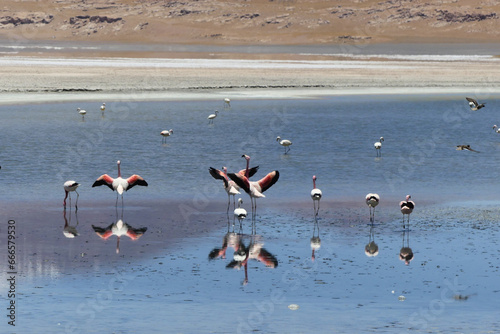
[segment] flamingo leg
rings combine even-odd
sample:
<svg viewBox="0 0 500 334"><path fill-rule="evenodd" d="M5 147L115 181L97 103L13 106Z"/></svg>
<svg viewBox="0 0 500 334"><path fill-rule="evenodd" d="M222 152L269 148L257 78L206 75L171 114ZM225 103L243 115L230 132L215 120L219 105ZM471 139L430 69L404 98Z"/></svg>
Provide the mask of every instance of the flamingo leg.
<svg viewBox="0 0 500 334"><path fill-rule="evenodd" d="M230 201L230 196L228 193L228 198L227 211L227 215L229 213Z"/></svg>

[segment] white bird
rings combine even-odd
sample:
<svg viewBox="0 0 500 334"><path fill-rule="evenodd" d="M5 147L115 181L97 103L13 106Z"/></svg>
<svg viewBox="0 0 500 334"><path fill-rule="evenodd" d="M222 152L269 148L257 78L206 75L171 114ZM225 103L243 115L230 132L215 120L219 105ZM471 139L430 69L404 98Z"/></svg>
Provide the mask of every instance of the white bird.
<svg viewBox="0 0 500 334"><path fill-rule="evenodd" d="M372 223L374 222L374 218L375 208L379 203L380 199L379 195L375 193L370 193L365 196L366 203L369 207L370 211L370 222ZM372 213L372 209L373 207L373 211Z"/></svg>
<svg viewBox="0 0 500 334"><path fill-rule="evenodd" d="M500 133L500 127L499 129L497 125L494 125L493 128L496 133Z"/></svg>
<svg viewBox="0 0 500 334"><path fill-rule="evenodd" d="M213 120L217 117L218 111L219 110L214 110L216 111L212 114L211 114L208 116L209 124L213 124Z"/></svg>
<svg viewBox="0 0 500 334"><path fill-rule="evenodd" d="M384 138L382 137L380 137L379 142L374 143L374 147L375 147L377 153L377 157L380 157L381 155L381 151L382 143L384 140Z"/></svg>
<svg viewBox="0 0 500 334"><path fill-rule="evenodd" d="M228 98L224 98L224 107L226 108L230 108L230 99Z"/></svg>
<svg viewBox="0 0 500 334"><path fill-rule="evenodd" d="M247 217L247 211L243 208L241 208L241 203L242 205L243 201L240 197L238 200L238 208L234 209L234 215L238 220L240 223L241 225L241 221Z"/></svg>
<svg viewBox="0 0 500 334"><path fill-rule="evenodd" d="M412 201L410 201L411 196L409 195L407 195L405 201L401 201L399 204L401 209L401 213L403 214L403 229L405 229L405 222L404 217L406 213L407 216L407 220L409 225L409 218L415 206L415 203Z"/></svg>
<svg viewBox="0 0 500 334"><path fill-rule="evenodd" d="M166 138L173 134L173 129L169 129L171 130L164 130L160 132L162 133L160 133L163 138L162 139L162 143L166 143Z"/></svg>
<svg viewBox="0 0 500 334"><path fill-rule="evenodd" d="M93 187L104 185L108 186L112 190L117 192L117 202L118 200L118 195L122 195L122 202L123 200L123 193L130 189L136 185L144 186L148 186L148 183L139 175L135 174L124 180L121 176L120 166L121 162L117 160L118 172L118 178L113 178L106 174L101 175L94 183L92 186Z"/></svg>
<svg viewBox="0 0 500 334"><path fill-rule="evenodd" d="M104 112L106 108L105 105L105 103L103 103L100 108L101 112L101 115L104 116Z"/></svg>
<svg viewBox="0 0 500 334"><path fill-rule="evenodd" d="M315 215L318 215L319 211L320 204L320 200L322 196L322 192L320 189L316 188L316 183L315 183L317 178L314 174L312 178L313 180L313 189L312 189L310 194L313 201ZM316 210L316 201L318 205Z"/></svg>
<svg viewBox="0 0 500 334"><path fill-rule="evenodd" d="M76 210L77 208L77 204L79 196L79 194L76 190L80 184L75 181L72 180L66 181L63 186L65 191L65 197L63 203L65 209L66 207L66 200L69 194L70 201L71 203L71 197L70 192L76 192L77 194L77 199L75 205Z"/></svg>
<svg viewBox="0 0 500 334"><path fill-rule="evenodd" d="M283 140L282 141L280 136L278 136L276 140L277 141L278 141L280 145L282 145L285 149L285 153L286 155L289 150L290 152L290 147L288 147L292 145L292 143L291 141L286 139Z"/></svg>
<svg viewBox="0 0 500 334"><path fill-rule="evenodd" d="M82 120L84 120L84 117L86 114L87 113L86 110L80 109L82 108L77 108L78 113L82 116Z"/></svg>

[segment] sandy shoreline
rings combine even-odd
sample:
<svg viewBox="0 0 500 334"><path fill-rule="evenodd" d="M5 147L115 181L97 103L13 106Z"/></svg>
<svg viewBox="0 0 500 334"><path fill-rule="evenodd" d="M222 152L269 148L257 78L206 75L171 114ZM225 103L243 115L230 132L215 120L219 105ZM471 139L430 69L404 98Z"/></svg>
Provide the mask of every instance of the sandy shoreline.
<svg viewBox="0 0 500 334"><path fill-rule="evenodd" d="M500 71L499 60L493 57L480 60L394 60L305 60L183 59L92 58L80 59L70 59L39 57L2 57L0 61L0 104L7 104L31 102L37 103L82 100L157 100L218 99L228 96L241 99L264 98L309 98L342 94L412 94L453 93L474 95L487 98L500 92Z"/></svg>

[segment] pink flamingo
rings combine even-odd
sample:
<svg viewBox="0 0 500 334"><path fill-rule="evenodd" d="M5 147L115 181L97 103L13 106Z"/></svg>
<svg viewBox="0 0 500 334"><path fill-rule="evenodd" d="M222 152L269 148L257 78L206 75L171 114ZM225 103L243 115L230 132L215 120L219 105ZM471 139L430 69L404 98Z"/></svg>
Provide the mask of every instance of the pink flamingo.
<svg viewBox="0 0 500 334"><path fill-rule="evenodd" d="M320 200L322 196L322 192L320 189L316 188L316 179L317 179L315 175L313 175L313 188L311 191L311 197L313 201L315 215L318 215L319 212ZM316 207L316 201L318 204L317 210Z"/></svg>
<svg viewBox="0 0 500 334"><path fill-rule="evenodd" d="M77 204L79 196L79 194L76 190L80 184L75 181L71 180L70 181L66 181L63 186L65 191L65 197L63 203L64 208L66 208L66 200L69 194L70 201L71 203L71 197L69 193L72 192L76 192L77 196L77 199L75 205L76 210L77 208Z"/></svg>
<svg viewBox="0 0 500 334"><path fill-rule="evenodd" d="M406 213L407 216L407 220L409 225L409 218L415 206L415 203L412 201L410 201L411 196L409 195L407 195L405 201L401 201L399 204L403 215L403 229L405 229L405 222L404 217Z"/></svg>
<svg viewBox="0 0 500 334"><path fill-rule="evenodd" d="M380 197L378 194L374 193L368 193L365 198L366 203L369 207L370 213L370 221L373 225L374 220L375 208L379 203L380 199ZM373 207L373 211L372 213L372 209Z"/></svg>
<svg viewBox="0 0 500 334"><path fill-rule="evenodd" d="M229 212L230 200L230 196L233 196L233 210L235 207L235 195L240 194L239 190L240 188L234 181L229 179L227 175L227 168L223 165L222 171L209 166L209 173L216 179L223 180L224 188L228 195L228 201L227 212ZM249 169L249 177L253 176L258 170L259 166L256 166ZM247 169L243 169L238 172L238 174L245 175Z"/></svg>
<svg viewBox="0 0 500 334"><path fill-rule="evenodd" d="M118 194L122 196L122 202L123 200L123 193L136 185L144 186L148 186L148 183L140 176L135 174L124 180L121 176L120 165L121 163L118 159L117 163L118 169L118 178L113 178L106 174L101 175L94 183L92 186L93 187L104 185L108 186L112 190L117 192L117 202L118 200Z"/></svg>
<svg viewBox="0 0 500 334"><path fill-rule="evenodd" d="M240 187L250 196L252 205L252 212L255 212L256 208L256 198L266 197L263 193L278 181L279 177L279 171L276 170L269 173L263 178L258 181L249 181L249 165L250 157L247 155L242 155L247 161L245 175L232 173L228 173L228 177L236 183Z"/></svg>

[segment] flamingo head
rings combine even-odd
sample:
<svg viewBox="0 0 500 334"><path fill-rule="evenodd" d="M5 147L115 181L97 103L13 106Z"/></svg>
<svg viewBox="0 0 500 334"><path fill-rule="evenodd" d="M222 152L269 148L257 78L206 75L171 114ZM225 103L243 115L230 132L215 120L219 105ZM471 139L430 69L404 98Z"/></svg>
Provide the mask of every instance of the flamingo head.
<svg viewBox="0 0 500 334"><path fill-rule="evenodd" d="M312 178L313 178L313 181L316 181L317 178L314 174Z"/></svg>
<svg viewBox="0 0 500 334"><path fill-rule="evenodd" d="M238 201L239 204L242 204L243 202L242 198L239 198Z"/></svg>
<svg viewBox="0 0 500 334"><path fill-rule="evenodd" d="M380 137L380 142L383 142L384 140L384 138L382 137Z"/></svg>
<svg viewBox="0 0 500 334"><path fill-rule="evenodd" d="M248 162L250 160L250 156L249 156L245 154L241 156L244 157Z"/></svg>
<svg viewBox="0 0 500 334"><path fill-rule="evenodd" d="M411 199L411 195L406 195L406 201L409 201Z"/></svg>
<svg viewBox="0 0 500 334"><path fill-rule="evenodd" d="M281 137L279 135L276 139L276 141L280 141L281 139Z"/></svg>
<svg viewBox="0 0 500 334"><path fill-rule="evenodd" d="M225 173L227 174L227 167L225 166L223 166L222 169L224 172Z"/></svg>
<svg viewBox="0 0 500 334"><path fill-rule="evenodd" d="M493 128L494 129L498 128L498 126L496 125L494 125Z"/></svg>
<svg viewBox="0 0 500 334"><path fill-rule="evenodd" d="M121 163L121 161L119 159L117 162L117 165L120 165Z"/></svg>

